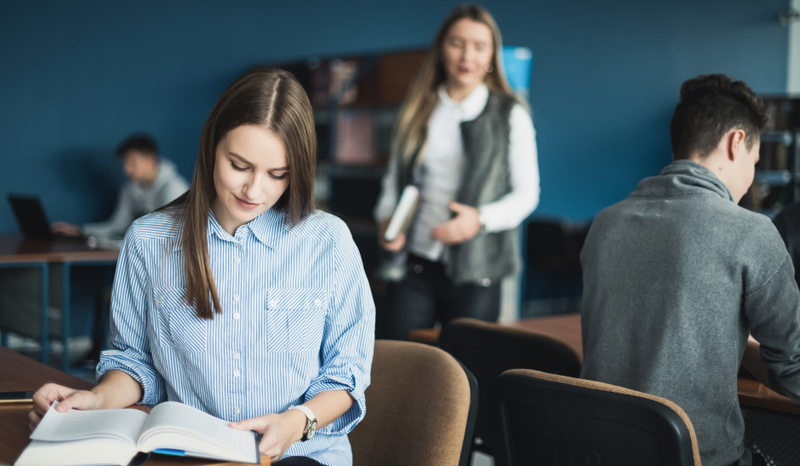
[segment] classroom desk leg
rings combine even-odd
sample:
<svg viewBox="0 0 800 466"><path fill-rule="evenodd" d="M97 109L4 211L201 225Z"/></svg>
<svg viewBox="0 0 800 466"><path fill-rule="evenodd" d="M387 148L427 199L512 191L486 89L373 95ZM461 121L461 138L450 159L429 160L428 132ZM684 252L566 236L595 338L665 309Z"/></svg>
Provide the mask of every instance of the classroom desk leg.
<svg viewBox="0 0 800 466"><path fill-rule="evenodd" d="M69 359L68 344L69 340L70 304L70 274L71 264L68 262L63 262L63 292L62 315L62 340L63 344L62 361L62 372L69 372Z"/></svg>
<svg viewBox="0 0 800 466"><path fill-rule="evenodd" d="M100 261L96 262L63 262L63 292L62 315L62 330L64 350L63 352L62 369L65 372L70 372L69 367L69 358L68 343L70 335L71 301L71 271L72 267L85 266L101 267L106 266L115 266L117 261ZM107 319L96 319L95 325L102 325L107 328ZM104 340L107 330L104 330L100 341ZM94 339L95 344L99 343L96 337Z"/></svg>
<svg viewBox="0 0 800 466"><path fill-rule="evenodd" d="M103 286L97 287L97 293L95 297L95 330L93 338L93 358L99 361L101 352L108 348L110 328L110 306L106 307L106 290L105 285L108 281L110 271L112 280L115 268L104 267L101 276Z"/></svg>
<svg viewBox="0 0 800 466"><path fill-rule="evenodd" d="M44 364L48 363L48 352L49 348L48 343L48 310L49 304L48 300L49 292L49 270L47 262L33 265L28 263L16 264L6 264L0 265L0 268L40 268L42 278L41 295L41 357ZM0 344L4 347L8 347L8 337L7 332L0 332Z"/></svg>
<svg viewBox="0 0 800 466"><path fill-rule="evenodd" d="M42 305L41 328L41 358L43 364L47 364L49 355L49 344L48 321L49 293L49 270L47 262L40 265L42 273L42 292L41 299Z"/></svg>

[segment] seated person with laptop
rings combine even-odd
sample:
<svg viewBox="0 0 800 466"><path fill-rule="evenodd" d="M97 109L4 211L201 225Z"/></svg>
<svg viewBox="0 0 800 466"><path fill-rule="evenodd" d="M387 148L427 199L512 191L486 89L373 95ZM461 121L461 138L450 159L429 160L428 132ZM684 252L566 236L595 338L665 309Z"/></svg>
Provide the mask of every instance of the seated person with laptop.
<svg viewBox="0 0 800 466"><path fill-rule="evenodd" d="M176 170L171 162L159 158L156 145L152 138L142 135L133 135L124 141L117 150L117 156L123 160L125 173L129 180L121 189L115 211L108 221L79 226L58 222L48 227L45 214L38 197L9 195L9 199L26 238L51 240L62 239L48 234L47 228L52 229L53 233L78 237L89 236L89 247L119 248L122 237L132 222L137 218L167 204L188 190L188 183ZM0 327L22 336L37 338L40 333L40 314L41 272L33 269L0 270ZM71 305L74 336L93 333L91 326L97 324L94 308L97 283L103 283L104 270L96 267L82 267L72 271ZM51 277L50 302L56 304L63 300L60 281ZM60 315L54 312L50 326L52 336L60 337L60 321L54 320ZM98 357L101 347L95 342L94 353L88 357Z"/></svg>
<svg viewBox="0 0 800 466"><path fill-rule="evenodd" d="M57 222L52 225L52 232L75 236L122 237L134 220L163 206L174 200L188 190L188 183L176 170L173 163L159 157L156 143L151 137L139 134L130 136L118 148L116 154L123 162L125 175L130 180L121 187L115 210L110 219L104 222L84 224L82 227L63 222Z"/></svg>
<svg viewBox="0 0 800 466"><path fill-rule="evenodd" d="M629 198L602 211L594 220L581 254L584 280L582 323L584 358L582 378L618 385L669 399L679 405L692 419L704 466L765 464L760 456L751 454L743 445L744 423L737 398L737 376L750 332L761 345L761 359L766 367L771 389L800 401L800 297L789 254L769 218L736 205L753 182L755 165L759 158L760 134L768 120L763 103L742 81L735 82L723 75L706 75L684 82L671 124L673 160L658 176L643 179Z"/></svg>

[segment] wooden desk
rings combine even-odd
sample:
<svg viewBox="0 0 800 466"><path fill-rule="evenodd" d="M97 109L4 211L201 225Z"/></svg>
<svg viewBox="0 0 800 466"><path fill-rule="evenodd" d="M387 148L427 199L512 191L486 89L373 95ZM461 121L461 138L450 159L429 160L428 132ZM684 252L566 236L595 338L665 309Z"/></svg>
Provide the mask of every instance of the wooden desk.
<svg viewBox="0 0 800 466"><path fill-rule="evenodd" d="M0 391L34 391L46 383L51 382L79 389L90 389L93 384L58 370L5 348L0 348ZM32 408L31 404L0 405L0 464L12 465L29 441L28 414ZM176 458L160 455L155 455L144 464L148 466L172 466L221 465L217 462L190 458ZM269 457L262 459L262 465L270 465ZM223 463L227 466L240 463Z"/></svg>
<svg viewBox="0 0 800 466"><path fill-rule="evenodd" d="M49 352L49 341L47 311L48 307L48 288L49 267L53 264L61 264L63 268L63 279L62 328L63 341L67 343L70 333L70 286L71 268L77 266L88 266L115 265L119 254L119 250L92 249L87 246L85 241L61 241L27 240L19 235L0 235L0 268L37 268L41 270L42 278L41 303L42 301L41 330L42 362L47 363ZM64 343L64 350L62 360L62 370L67 371L69 367L68 345Z"/></svg>
<svg viewBox="0 0 800 466"><path fill-rule="evenodd" d="M87 246L85 241L62 241L28 240L16 235L0 235L0 264L9 263L42 262L56 263L69 262L100 262L117 261L119 250L92 249Z"/></svg>
<svg viewBox="0 0 800 466"><path fill-rule="evenodd" d="M506 325L531 331L546 335L563 341L573 348L582 360L583 354L581 332L580 314L563 315L524 319ZM773 410L800 415L800 404L775 392L759 382L751 379L738 378L738 392L740 405ZM437 345L440 329L413 330L410 335L411 339L418 342Z"/></svg>

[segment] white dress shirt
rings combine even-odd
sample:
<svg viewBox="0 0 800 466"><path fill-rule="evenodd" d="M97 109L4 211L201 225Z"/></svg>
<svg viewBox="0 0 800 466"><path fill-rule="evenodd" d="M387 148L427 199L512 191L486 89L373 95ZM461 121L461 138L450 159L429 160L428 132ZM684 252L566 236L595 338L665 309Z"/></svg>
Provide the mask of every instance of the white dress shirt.
<svg viewBox="0 0 800 466"><path fill-rule="evenodd" d="M453 218L448 205L455 197L460 184L464 157L461 123L476 119L484 109L488 101L489 89L482 84L460 102L451 99L442 85L438 91L439 101L428 122L428 137L421 156L423 160L414 177L421 186L421 200L418 214L409 245L410 252L433 261L441 260L445 244L430 238L431 230ZM509 155L511 191L496 201L478 207L488 233L516 228L538 205L540 189L535 132L530 116L522 105L516 104L510 113L510 130ZM382 181L382 192L374 212L375 219L380 221L390 217L397 203L397 156L393 153L386 173Z"/></svg>

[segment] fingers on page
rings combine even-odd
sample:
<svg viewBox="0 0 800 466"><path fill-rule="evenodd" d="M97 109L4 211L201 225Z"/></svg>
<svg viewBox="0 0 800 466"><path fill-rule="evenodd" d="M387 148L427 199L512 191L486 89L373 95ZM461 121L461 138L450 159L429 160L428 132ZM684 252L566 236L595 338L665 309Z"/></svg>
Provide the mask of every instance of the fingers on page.
<svg viewBox="0 0 800 466"><path fill-rule="evenodd" d="M80 392L74 392L66 397L56 406L56 410L60 413L64 413L75 407L79 408L83 406L85 399Z"/></svg>

